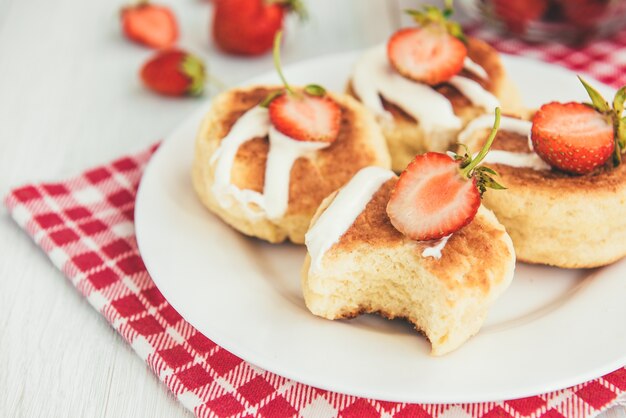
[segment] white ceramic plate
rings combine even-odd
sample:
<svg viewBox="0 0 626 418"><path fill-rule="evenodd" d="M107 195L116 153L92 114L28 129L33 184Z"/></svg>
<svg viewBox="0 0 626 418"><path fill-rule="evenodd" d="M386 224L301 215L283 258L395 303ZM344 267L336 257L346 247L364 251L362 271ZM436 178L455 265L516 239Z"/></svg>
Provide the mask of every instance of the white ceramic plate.
<svg viewBox="0 0 626 418"><path fill-rule="evenodd" d="M455 352L440 358L430 357L428 342L403 321L387 321L372 315L346 321L329 321L313 316L305 307L300 289L300 269L305 253L304 247L290 245L269 245L235 232L206 210L198 201L191 186L190 175L195 134L209 103L205 105L167 138L149 164L142 181L136 204L136 228L139 247L147 268L158 287L177 311L202 333L231 352L260 367L297 381L333 391L385 400L432 403L485 401L517 398L570 386L609 372L626 363L626 261L597 270L567 270L518 264L513 284L502 298L498 300L481 332ZM530 106L553 100L586 99L583 89L573 73L542 63L521 58L505 57L505 64ZM357 53L347 53L314 59L284 69L292 84L315 82L337 91L342 91ZM274 73L255 78L248 83L278 83ZM612 98L612 90L602 86L603 93Z"/></svg>

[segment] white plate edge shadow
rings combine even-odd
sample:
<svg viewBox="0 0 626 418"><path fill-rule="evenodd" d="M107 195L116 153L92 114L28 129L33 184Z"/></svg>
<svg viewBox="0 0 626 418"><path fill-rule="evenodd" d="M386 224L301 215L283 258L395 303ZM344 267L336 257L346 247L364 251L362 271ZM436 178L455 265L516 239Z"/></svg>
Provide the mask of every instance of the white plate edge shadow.
<svg viewBox="0 0 626 418"><path fill-rule="evenodd" d="M621 357L605 363L592 369L573 373L561 379L554 379L549 383L530 385L530 386L496 390L489 393L485 391L449 394L443 393L408 393L400 394L380 388L336 385L323 379L313 378L288 368L280 367L271 356L265 356L258 352L254 353L231 338L221 335L213 335L197 322L197 318L186 316L185 300L180 300L178 296L169 290L168 277L163 277L158 267L154 264L148 244L143 238L148 236L147 229L151 225L144 225L143 208L145 197L144 179L154 177L152 173L161 163L161 159L167 159L168 148L174 148L181 140L181 134L193 128L194 138L200 120L210 105L210 100L199 106L198 110L167 138L153 157L145 172L137 195L136 214L136 228L138 245L147 268L156 284L170 303L185 319L215 342L234 354L259 367L290 379L324 389L352 395L395 401L434 403L490 401L523 397L571 386L602 375L618 368L626 362L626 353ZM316 58L285 67L285 73L299 73L310 66L319 65L320 61L332 62L337 60L352 61L358 52L351 52ZM525 63L532 65L549 65L544 63L523 58L505 56L506 65ZM262 83L270 79L278 81L273 71L254 78L244 84ZM552 70L561 72L563 76L571 77L572 73L564 69L551 67ZM605 93L612 90L602 86ZM188 149L190 155L194 150Z"/></svg>

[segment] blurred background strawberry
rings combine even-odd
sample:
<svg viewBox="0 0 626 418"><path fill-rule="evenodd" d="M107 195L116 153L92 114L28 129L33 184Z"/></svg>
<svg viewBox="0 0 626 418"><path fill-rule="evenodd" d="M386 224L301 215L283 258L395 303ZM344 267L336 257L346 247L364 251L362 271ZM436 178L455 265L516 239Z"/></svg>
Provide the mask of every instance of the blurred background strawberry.
<svg viewBox="0 0 626 418"><path fill-rule="evenodd" d="M241 55L258 55L263 54L271 50L274 37L278 31L283 30L285 14L293 12L304 18L306 13L303 3L299 0L213 0L213 6L214 10L212 32L214 42L224 52Z"/></svg>
<svg viewBox="0 0 626 418"><path fill-rule="evenodd" d="M152 48L166 48L174 45L178 38L178 26L176 18L172 11L169 7L149 3L145 0L132 5L125 7L121 10L121 20L123 33L128 39Z"/></svg>

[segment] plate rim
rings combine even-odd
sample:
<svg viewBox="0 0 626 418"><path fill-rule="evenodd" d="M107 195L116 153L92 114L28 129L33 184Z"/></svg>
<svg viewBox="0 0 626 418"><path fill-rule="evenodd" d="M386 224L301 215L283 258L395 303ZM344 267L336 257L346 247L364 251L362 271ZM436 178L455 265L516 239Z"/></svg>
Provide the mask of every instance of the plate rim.
<svg viewBox="0 0 626 418"><path fill-rule="evenodd" d="M249 354L246 350L241 351L229 341L222 340L220 336L210 336L205 334L188 319L183 313L184 309L170 298L166 297L167 301L179 312L184 319L198 331L226 350L249 363L275 374L303 384L347 395L397 402L422 403L427 404L452 403L491 402L514 399L546 393L570 387L599 377L618 369L626 364L626 357L605 364L605 367L591 370L586 373L580 373L567 379L555 380L552 384L544 385L535 389L503 391L496 395L457 396L453 398L449 397L430 397L426 399L415 397L407 398L390 393L381 396L380 390L375 393L368 393L361 390L339 389L328 384L275 367L275 363L257 354L254 360L248 360ZM157 287L161 290L160 281L154 273L151 260L144 258L142 248L143 236L140 217L143 206L144 179L158 166L158 161L163 158L168 147L175 143L179 133L187 129L187 124L194 120L199 119L207 112L213 98L204 101L165 138L151 158L142 176L137 193L135 212L136 239L140 254L152 279ZM317 56L306 60L293 63L285 66L285 71L293 70L302 67L321 61L344 59L357 56L365 50L362 49ZM549 67L553 70L561 72L564 76L570 76L575 72L554 64L544 62L531 57L522 57L505 54L501 54L504 62L510 61L509 65L520 62ZM274 71L268 71L240 83L232 87L243 86L260 83L264 80L275 76ZM588 76L603 89L614 89Z"/></svg>

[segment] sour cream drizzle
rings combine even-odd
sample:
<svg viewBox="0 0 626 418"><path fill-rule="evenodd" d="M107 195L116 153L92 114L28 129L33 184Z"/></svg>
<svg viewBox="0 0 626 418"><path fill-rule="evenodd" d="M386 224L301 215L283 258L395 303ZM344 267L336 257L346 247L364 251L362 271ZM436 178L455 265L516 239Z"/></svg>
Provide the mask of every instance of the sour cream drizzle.
<svg viewBox="0 0 626 418"><path fill-rule="evenodd" d="M428 85L412 81L402 76L393 69L388 61L385 44L366 51L356 64L352 80L354 90L363 103L378 116L390 120L391 116L384 108L380 96L397 105L414 118L420 122L426 132L431 132L438 129L451 130L461 129L462 121L455 115L451 104L448 99ZM470 78L456 76L449 82L475 105L483 107L488 111L492 111L499 103L496 97ZM466 59L464 65L468 70L480 76L487 76L485 70L470 59Z"/></svg>
<svg viewBox="0 0 626 418"><path fill-rule="evenodd" d="M384 183L396 175L390 170L372 166L361 169L337 194L332 202L320 216L305 235L305 243L311 258L310 272L320 269L323 256L345 233L363 211L373 196Z"/></svg>
<svg viewBox="0 0 626 418"><path fill-rule="evenodd" d="M452 233L438 240L433 242L433 245L425 248L422 252L422 256L426 258L427 257L431 257L439 260L442 256L442 251L446 245L448 241L452 236Z"/></svg>
<svg viewBox="0 0 626 418"><path fill-rule="evenodd" d="M529 152L513 152L498 150L491 150L484 159L482 163L501 164L520 168L524 167L536 170L550 170L550 166L529 148ZM458 139L460 143L466 143L477 130L490 129L493 125L494 116L488 114L479 117L470 122L464 130L459 134ZM532 125L530 121L505 116L501 116L500 125L500 130L511 132L528 137L530 136Z"/></svg>
<svg viewBox="0 0 626 418"><path fill-rule="evenodd" d="M228 134L223 138L218 148L210 159L210 164L215 165L214 180L212 190L220 206L226 209L230 208L235 202L239 203L248 217L254 221L262 218L275 219L283 216L287 209L289 196L290 173L294 163L300 157L311 157L316 151L328 146L328 143L318 143L302 141L298 141L281 133L271 125L267 109L257 106L244 113L235 123ZM241 189L231 183L231 172L238 149L246 142L254 138L269 136L269 150L267 158L264 182L264 192L260 193L252 190Z"/></svg>
<svg viewBox="0 0 626 418"><path fill-rule="evenodd" d="M305 235L305 242L311 259L310 272L315 272L321 268L324 255L333 245L337 243L364 210L374 195L384 183L395 176L392 171L374 166L361 169L337 194L331 203L320 216ZM431 242L429 246L423 249L422 253L423 257L441 258L441 253L451 235L440 240Z"/></svg>

